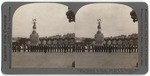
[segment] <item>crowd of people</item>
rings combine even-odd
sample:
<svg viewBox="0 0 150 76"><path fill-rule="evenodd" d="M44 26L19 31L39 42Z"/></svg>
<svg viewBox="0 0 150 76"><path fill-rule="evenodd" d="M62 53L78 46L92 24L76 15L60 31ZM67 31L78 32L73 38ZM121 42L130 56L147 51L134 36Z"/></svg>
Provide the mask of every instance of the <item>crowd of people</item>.
<svg viewBox="0 0 150 76"><path fill-rule="evenodd" d="M58 51L58 53L63 52L61 53L74 52L106 52L111 53L116 52L131 53L137 52L137 50L138 46L136 45L105 45L101 46L93 45L80 45L74 44L76 45L39 45L35 46L31 45L14 45L12 46L13 50L13 52L40 52L49 53L47 52L51 53L55 53L53 52L57 53Z"/></svg>

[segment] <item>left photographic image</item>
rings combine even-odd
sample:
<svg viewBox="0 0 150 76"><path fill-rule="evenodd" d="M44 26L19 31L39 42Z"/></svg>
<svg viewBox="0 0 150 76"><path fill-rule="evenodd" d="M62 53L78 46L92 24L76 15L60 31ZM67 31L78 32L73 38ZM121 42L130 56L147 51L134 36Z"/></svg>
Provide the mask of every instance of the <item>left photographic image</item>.
<svg viewBox="0 0 150 76"><path fill-rule="evenodd" d="M52 67L57 68L72 67L72 63L73 63L75 58L73 53L65 53L68 52L73 52L75 39L74 26L75 23L73 22L75 21L72 15L70 16L67 16L71 12L73 13L68 6L62 4L54 3L33 3L31 4L26 4L19 7L15 12L13 16L12 29L12 64L12 68L54 68ZM71 17L70 21L69 19Z"/></svg>

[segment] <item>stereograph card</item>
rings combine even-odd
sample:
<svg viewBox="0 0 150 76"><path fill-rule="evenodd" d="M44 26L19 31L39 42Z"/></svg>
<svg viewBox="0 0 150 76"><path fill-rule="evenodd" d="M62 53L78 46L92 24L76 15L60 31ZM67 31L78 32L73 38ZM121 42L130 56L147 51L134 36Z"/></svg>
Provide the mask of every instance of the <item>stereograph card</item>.
<svg viewBox="0 0 150 76"><path fill-rule="evenodd" d="M148 70L148 7L146 3L142 2L6 2L2 4L2 72L6 74L145 74Z"/></svg>

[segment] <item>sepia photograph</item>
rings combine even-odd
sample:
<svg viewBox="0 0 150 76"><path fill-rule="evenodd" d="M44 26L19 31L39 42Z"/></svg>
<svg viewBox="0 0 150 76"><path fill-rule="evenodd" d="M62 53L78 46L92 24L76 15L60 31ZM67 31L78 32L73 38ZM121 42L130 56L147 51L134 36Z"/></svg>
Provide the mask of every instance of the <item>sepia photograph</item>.
<svg viewBox="0 0 150 76"><path fill-rule="evenodd" d="M138 19L136 13L133 8L123 4L111 3L93 3L87 4L83 6L76 11L75 8L77 7L72 8L64 4L56 3L30 3L21 6L17 9L13 15L12 22L12 42L11 67L14 68L133 68L135 69L139 67L138 60Z"/></svg>

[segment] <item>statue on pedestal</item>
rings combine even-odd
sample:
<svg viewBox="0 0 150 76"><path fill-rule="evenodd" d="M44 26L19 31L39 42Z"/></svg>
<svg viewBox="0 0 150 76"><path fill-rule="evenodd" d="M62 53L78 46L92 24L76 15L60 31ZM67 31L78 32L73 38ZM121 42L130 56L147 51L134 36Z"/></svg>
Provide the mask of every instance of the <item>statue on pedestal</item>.
<svg viewBox="0 0 150 76"><path fill-rule="evenodd" d="M31 34L30 35L30 40L31 44L29 44L35 46L38 45L39 40L39 36L37 32L36 31L36 19L33 19L33 30Z"/></svg>
<svg viewBox="0 0 150 76"><path fill-rule="evenodd" d="M101 19L97 19L98 23L97 29L98 29L97 33L95 35L95 45L98 46L102 46L104 41L104 36L102 32L101 34L101 27L100 22L101 24Z"/></svg>

